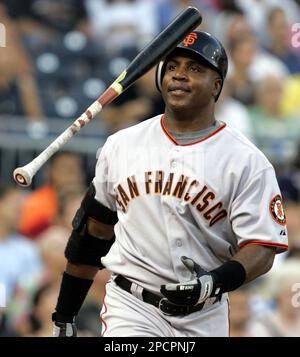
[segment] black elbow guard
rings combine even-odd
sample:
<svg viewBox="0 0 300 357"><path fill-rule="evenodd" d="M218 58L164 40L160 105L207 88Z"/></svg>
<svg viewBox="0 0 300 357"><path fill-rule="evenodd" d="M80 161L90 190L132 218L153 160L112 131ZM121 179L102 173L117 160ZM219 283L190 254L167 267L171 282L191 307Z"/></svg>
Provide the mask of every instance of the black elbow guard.
<svg viewBox="0 0 300 357"><path fill-rule="evenodd" d="M101 258L107 254L111 247L114 242L114 239L108 240L100 239L87 234L88 233L80 233L73 230L66 247L65 252L65 256L70 263L77 264L84 264L98 267L100 269L104 268L101 262Z"/></svg>
<svg viewBox="0 0 300 357"><path fill-rule="evenodd" d="M115 224L118 220L116 212L110 210L95 199L95 188L92 182L72 222L73 229L65 250L65 256L70 263L77 264L83 264L96 266L102 269L101 258L107 254L115 239L107 240L98 238L88 234L86 227L88 216L101 223L108 224Z"/></svg>
<svg viewBox="0 0 300 357"><path fill-rule="evenodd" d="M90 217L99 222L104 224L111 225L116 224L118 220L117 213L111 210L105 206L95 199L95 195L96 191L93 183L91 183L87 191L85 196L82 201L80 208L77 211L72 222L73 229L77 231L81 231L84 227L87 221L87 218Z"/></svg>

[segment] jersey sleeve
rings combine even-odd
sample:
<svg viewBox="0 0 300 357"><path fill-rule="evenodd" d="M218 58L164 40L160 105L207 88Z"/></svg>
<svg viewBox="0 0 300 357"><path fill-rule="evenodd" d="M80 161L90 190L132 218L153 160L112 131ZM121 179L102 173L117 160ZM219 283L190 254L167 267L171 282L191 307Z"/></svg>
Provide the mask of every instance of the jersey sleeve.
<svg viewBox="0 0 300 357"><path fill-rule="evenodd" d="M273 166L262 171L253 177L242 189L233 202L230 217L232 224L232 228L236 236L238 246L241 248L249 244L252 244L277 247L276 252L280 253L284 251L288 248L288 235L286 225L286 218L279 188Z"/></svg>
<svg viewBox="0 0 300 357"><path fill-rule="evenodd" d="M112 211L116 211L117 209L115 201L115 196L113 188L113 184L112 180L110 176L111 170L109 166L109 151L110 153L109 147L110 143L109 138L101 149L96 165L95 174L93 181L96 190L95 199L97 200Z"/></svg>

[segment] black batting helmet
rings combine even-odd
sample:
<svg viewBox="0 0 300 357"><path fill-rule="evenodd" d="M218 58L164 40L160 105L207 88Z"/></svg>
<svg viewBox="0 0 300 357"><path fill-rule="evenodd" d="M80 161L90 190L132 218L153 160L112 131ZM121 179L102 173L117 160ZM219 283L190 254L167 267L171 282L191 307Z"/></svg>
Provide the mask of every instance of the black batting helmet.
<svg viewBox="0 0 300 357"><path fill-rule="evenodd" d="M222 86L227 73L228 67L228 60L226 52L224 48L220 42L215 37L208 33L203 31L193 31L185 37L185 39L163 60L157 65L156 72L156 85L158 90L161 91L161 87L162 79L164 74L166 59L171 55L178 49L189 51L199 56L210 67L217 71L221 77L222 81ZM219 93L215 100L216 102L218 98L222 89L222 87Z"/></svg>

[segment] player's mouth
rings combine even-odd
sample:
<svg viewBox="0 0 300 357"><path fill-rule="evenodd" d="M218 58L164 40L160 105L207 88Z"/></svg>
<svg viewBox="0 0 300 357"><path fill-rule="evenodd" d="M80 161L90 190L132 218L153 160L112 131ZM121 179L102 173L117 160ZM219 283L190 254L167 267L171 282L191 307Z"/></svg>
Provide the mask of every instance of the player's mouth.
<svg viewBox="0 0 300 357"><path fill-rule="evenodd" d="M175 95L184 95L188 93L190 93L190 89L184 86L172 85L171 84L168 88L168 92Z"/></svg>

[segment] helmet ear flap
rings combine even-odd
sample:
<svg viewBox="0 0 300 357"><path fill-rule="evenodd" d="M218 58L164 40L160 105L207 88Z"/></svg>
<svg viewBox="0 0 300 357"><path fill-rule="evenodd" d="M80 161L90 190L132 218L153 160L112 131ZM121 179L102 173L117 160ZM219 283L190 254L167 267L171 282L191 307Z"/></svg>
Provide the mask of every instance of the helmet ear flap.
<svg viewBox="0 0 300 357"><path fill-rule="evenodd" d="M156 86L159 92L161 92L162 88L161 84L162 82L163 71L164 61L162 61L164 60L160 61L156 68L156 73L155 78Z"/></svg>

